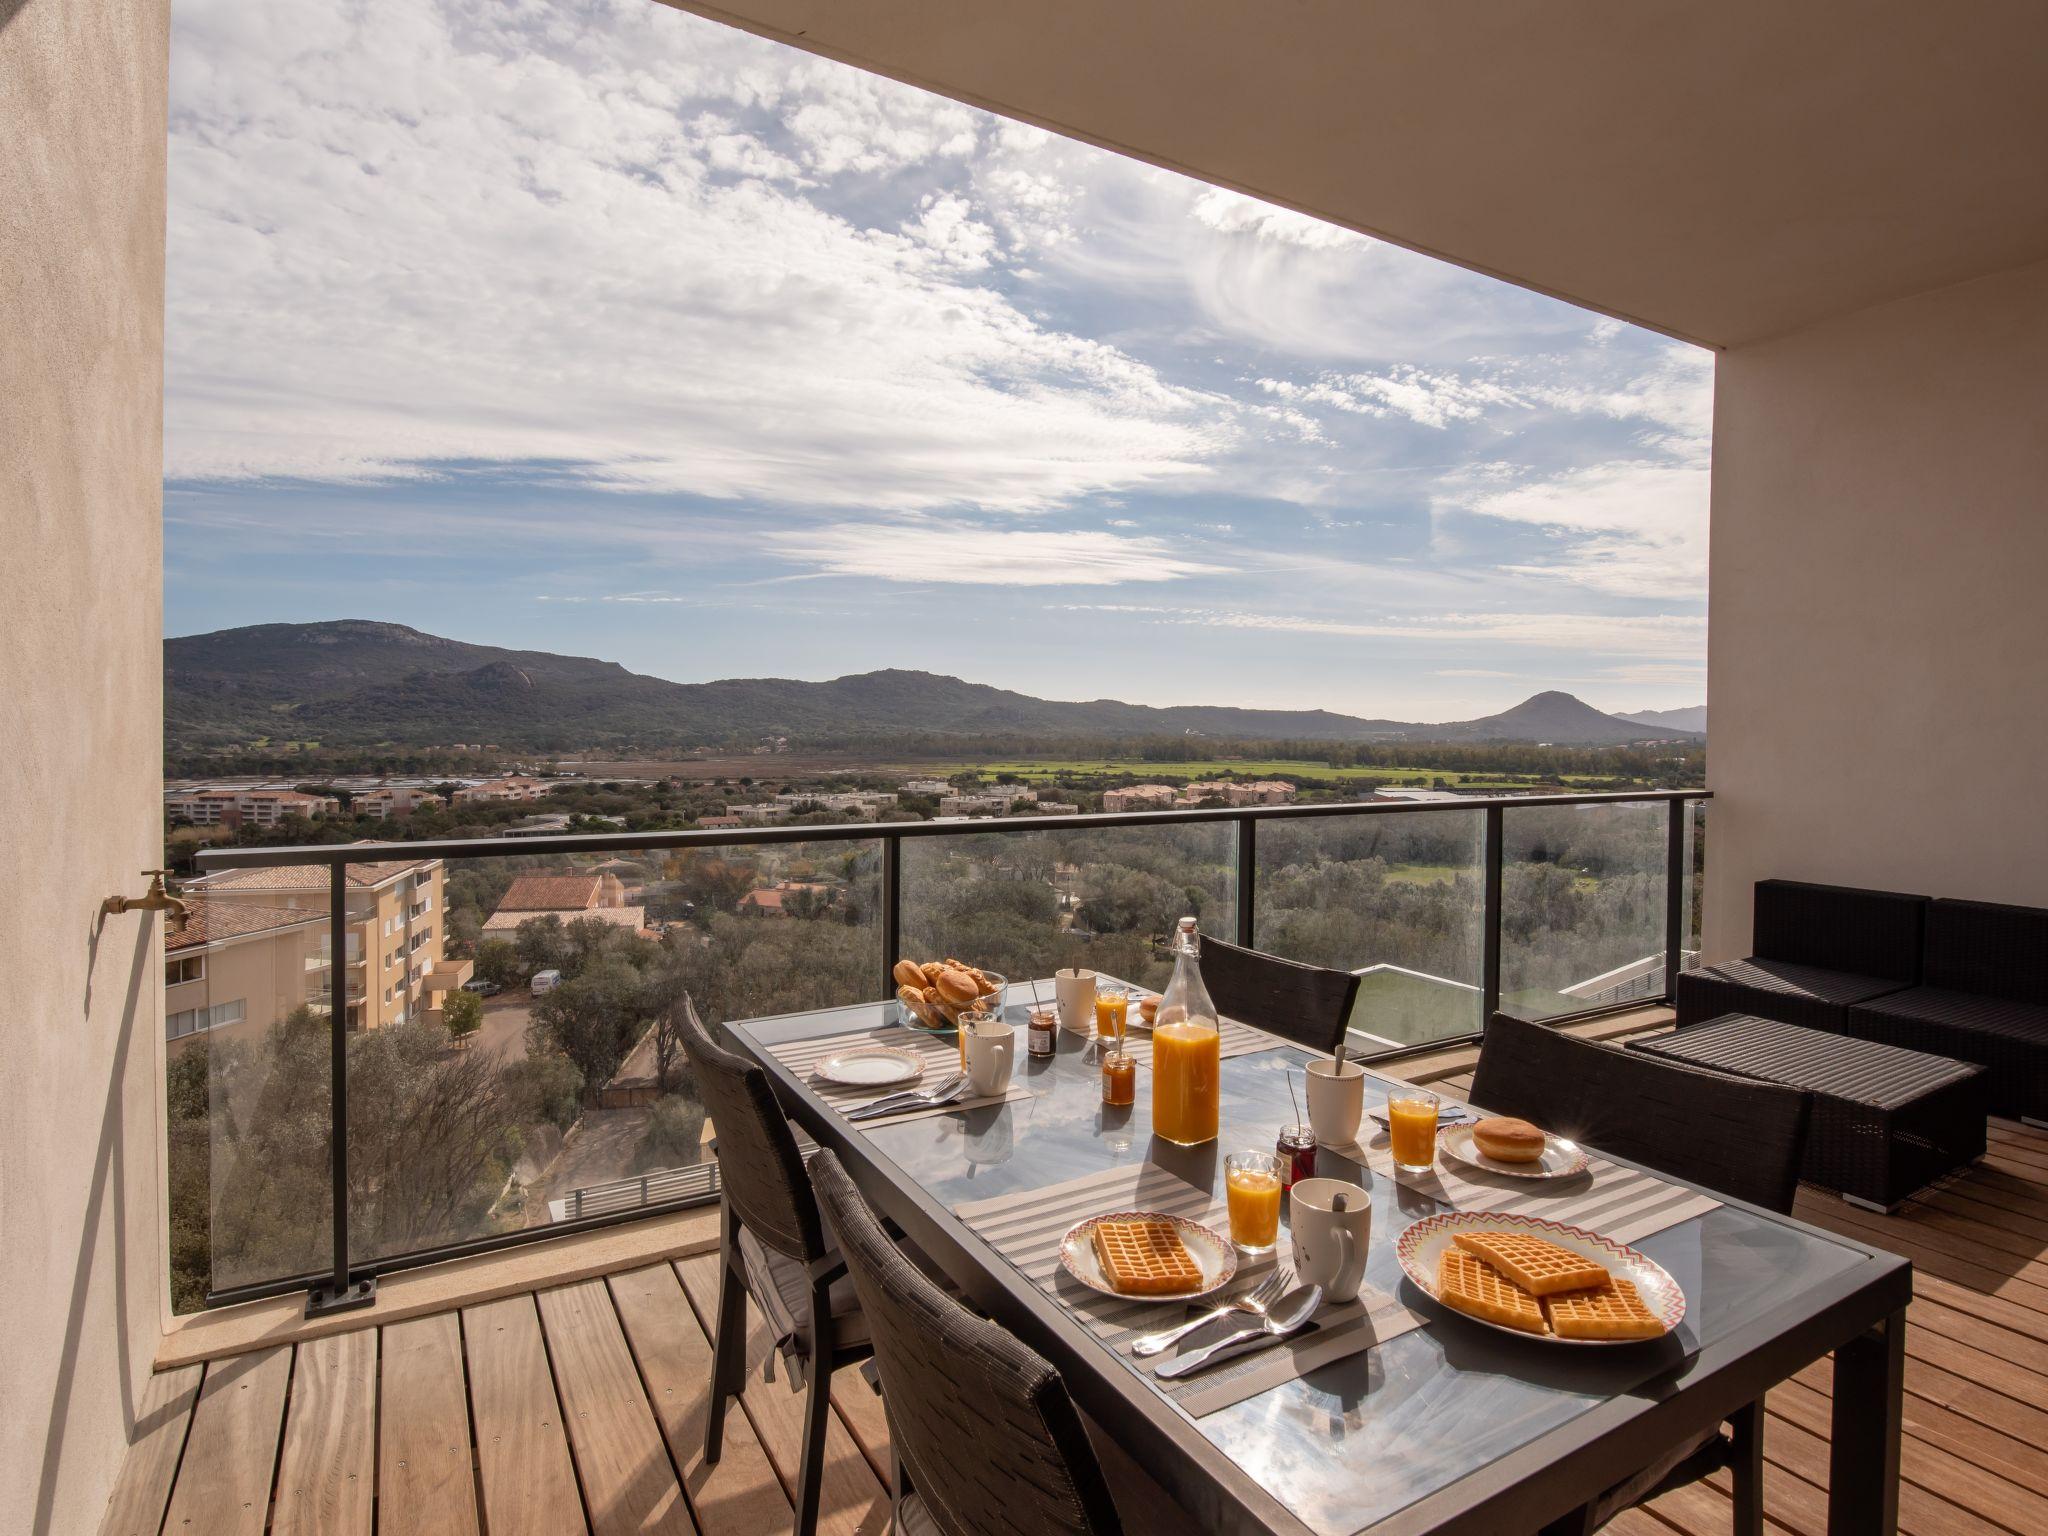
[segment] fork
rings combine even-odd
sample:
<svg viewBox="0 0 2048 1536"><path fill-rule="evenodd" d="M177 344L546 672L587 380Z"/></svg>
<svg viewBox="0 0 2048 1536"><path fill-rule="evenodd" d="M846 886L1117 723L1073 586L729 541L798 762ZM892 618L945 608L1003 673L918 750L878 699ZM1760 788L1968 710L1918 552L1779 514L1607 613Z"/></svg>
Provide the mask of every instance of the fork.
<svg viewBox="0 0 2048 1536"><path fill-rule="evenodd" d="M910 1109L932 1107L958 1095L968 1081L966 1074L956 1074L937 1088L924 1092L915 1091L886 1096L848 1113L845 1117L850 1121L856 1121L884 1114L901 1112Z"/></svg>
<svg viewBox="0 0 2048 1536"><path fill-rule="evenodd" d="M1147 1357L1161 1352L1201 1327L1239 1311L1250 1313L1261 1320L1265 1317L1268 1306L1293 1284L1293 1272L1283 1264L1256 1287L1231 1303L1213 1310L1173 1329L1144 1336L1133 1342L1131 1349L1135 1356Z"/></svg>

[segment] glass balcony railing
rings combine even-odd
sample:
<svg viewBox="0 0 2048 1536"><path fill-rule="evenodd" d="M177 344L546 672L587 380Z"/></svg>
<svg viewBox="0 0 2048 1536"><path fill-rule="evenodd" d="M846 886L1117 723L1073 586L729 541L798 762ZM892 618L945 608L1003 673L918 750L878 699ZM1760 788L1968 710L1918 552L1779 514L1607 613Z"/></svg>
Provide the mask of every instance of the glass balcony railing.
<svg viewBox="0 0 2048 1536"><path fill-rule="evenodd" d="M836 825L203 852L187 901L236 908L200 931L226 936L170 999L172 1263L180 1308L311 1288L313 1310L357 1299L380 1272L715 1198L718 1177L674 1019L685 994L710 1023L890 998L893 961L959 956L1023 983L1075 964L1158 987L1168 974L1159 946L1176 918L1192 911L1206 932L1363 977L1351 1024L1353 1049L1373 1055L1473 1036L1496 1006L1546 1019L1664 997L1670 968L1695 954L1704 792L1482 800L1454 805L1309 805L975 821ZM350 955L343 1015L328 1006L334 952Z"/></svg>

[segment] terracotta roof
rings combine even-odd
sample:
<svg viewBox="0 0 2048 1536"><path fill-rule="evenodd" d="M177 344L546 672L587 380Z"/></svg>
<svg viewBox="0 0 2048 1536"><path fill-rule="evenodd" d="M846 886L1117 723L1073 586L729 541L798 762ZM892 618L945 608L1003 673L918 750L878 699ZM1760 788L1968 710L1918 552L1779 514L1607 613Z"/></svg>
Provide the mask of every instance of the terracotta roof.
<svg viewBox="0 0 2048 1536"><path fill-rule="evenodd" d="M645 907L619 907L557 910L550 912L497 910L484 922L482 932L489 934L514 934L522 923L548 916L558 917L565 926L578 921L599 921L630 929L644 928L646 924Z"/></svg>
<svg viewBox="0 0 2048 1536"><path fill-rule="evenodd" d="M327 865L303 864L234 869L203 877L204 887L216 889L295 891L328 889L329 881ZM405 860L358 863L346 865L346 884L355 888L373 888L409 871L426 868L436 860Z"/></svg>
<svg viewBox="0 0 2048 1536"><path fill-rule="evenodd" d="M599 879L595 874L580 875L521 875L515 879L495 908L498 913L516 912L569 911L594 907L598 897Z"/></svg>
<svg viewBox="0 0 2048 1536"><path fill-rule="evenodd" d="M326 915L317 911L263 906L241 902L213 902L198 894L187 895L188 920L182 930L166 930L165 946L167 953L191 949L238 937L305 924L320 924Z"/></svg>

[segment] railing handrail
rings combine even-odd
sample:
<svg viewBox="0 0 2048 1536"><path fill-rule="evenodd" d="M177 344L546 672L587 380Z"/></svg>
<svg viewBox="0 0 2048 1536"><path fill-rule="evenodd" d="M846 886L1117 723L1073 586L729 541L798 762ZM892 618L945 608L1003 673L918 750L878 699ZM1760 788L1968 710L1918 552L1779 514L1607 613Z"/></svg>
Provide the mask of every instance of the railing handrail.
<svg viewBox="0 0 2048 1536"><path fill-rule="evenodd" d="M1470 796L1454 801L1340 801L1299 804L966 819L766 826L742 830L714 828L515 837L495 837L199 850L194 861L203 870L503 856L624 852L696 847L739 847L801 842L1094 830L1112 827L1244 822L1354 815L1385 815L1630 803L1710 800L1712 790L1696 788L1533 795Z"/></svg>

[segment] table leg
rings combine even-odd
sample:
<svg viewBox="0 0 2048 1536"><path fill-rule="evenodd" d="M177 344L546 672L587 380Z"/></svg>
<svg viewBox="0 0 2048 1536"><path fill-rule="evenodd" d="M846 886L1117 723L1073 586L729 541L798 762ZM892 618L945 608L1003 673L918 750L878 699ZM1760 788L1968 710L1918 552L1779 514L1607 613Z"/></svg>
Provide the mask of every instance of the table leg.
<svg viewBox="0 0 2048 1536"><path fill-rule="evenodd" d="M1897 1311L1864 1335L1835 1350L1833 1373L1828 1536L1894 1536L1897 1526L1902 1395L1906 1313Z"/></svg>

